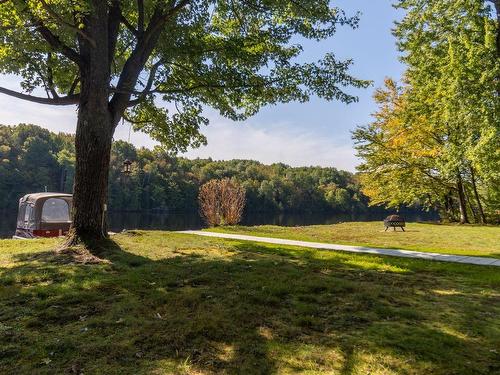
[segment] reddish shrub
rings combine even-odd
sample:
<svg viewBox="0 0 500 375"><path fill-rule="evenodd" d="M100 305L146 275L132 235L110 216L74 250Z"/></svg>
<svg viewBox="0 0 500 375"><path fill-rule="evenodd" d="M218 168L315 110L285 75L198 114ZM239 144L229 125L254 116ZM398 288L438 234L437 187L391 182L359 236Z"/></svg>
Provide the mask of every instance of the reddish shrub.
<svg viewBox="0 0 500 375"><path fill-rule="evenodd" d="M245 204L245 191L243 187L236 182L226 178L221 180L211 180L201 186L198 196L201 216L209 226L228 225L234 225L240 222L243 212Z"/></svg>

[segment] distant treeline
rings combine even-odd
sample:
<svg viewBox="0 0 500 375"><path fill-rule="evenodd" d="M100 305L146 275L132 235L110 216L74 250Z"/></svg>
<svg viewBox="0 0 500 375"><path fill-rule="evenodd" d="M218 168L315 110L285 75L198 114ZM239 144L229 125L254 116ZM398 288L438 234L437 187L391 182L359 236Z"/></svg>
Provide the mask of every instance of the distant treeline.
<svg viewBox="0 0 500 375"><path fill-rule="evenodd" d="M332 168L310 167L293 168L283 164L264 165L256 161L246 160L214 161L210 159L198 159L192 160L180 157L173 157L159 147L153 149L137 148L126 142L118 141L113 144L111 160L111 171L109 183L109 210L166 210L171 211L198 210L197 197L200 186L209 180L227 177L235 179L246 188L247 211L308 211L369 212L368 200L360 191L360 187L354 174ZM15 208L21 195L42 190L71 192L74 172L74 135L53 133L37 126L21 124L17 126L0 126L0 208ZM123 174L123 163L127 158L132 162L130 174Z"/></svg>

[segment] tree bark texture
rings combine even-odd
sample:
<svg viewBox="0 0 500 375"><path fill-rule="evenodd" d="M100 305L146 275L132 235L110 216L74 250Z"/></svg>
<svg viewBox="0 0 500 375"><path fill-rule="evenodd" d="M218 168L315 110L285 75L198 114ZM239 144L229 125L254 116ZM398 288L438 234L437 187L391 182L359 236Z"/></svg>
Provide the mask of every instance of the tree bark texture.
<svg viewBox="0 0 500 375"><path fill-rule="evenodd" d="M80 69L80 76L81 84L75 145L76 153L76 164L73 197L72 226L68 240L69 244L101 239L107 236L106 211L108 180L112 139L114 128L111 113L109 109L109 92L110 76L108 46L107 2L93 1L93 10L85 21L87 31L96 42L94 46L90 46L86 40L80 40L80 49L84 63Z"/></svg>
<svg viewBox="0 0 500 375"><path fill-rule="evenodd" d="M450 192L449 192L445 195L444 200L444 210L445 214L448 219L449 222L453 222L456 221L456 218L452 193Z"/></svg>
<svg viewBox="0 0 500 375"><path fill-rule="evenodd" d="M161 26L168 20L169 13L161 14L162 6L158 6L155 10L150 23L125 64L119 77L114 95L110 98L111 66L116 47L120 25L121 13L119 0L104 1L100 0L90 0L91 10L84 20L84 27L86 38L78 36L80 65L80 95L75 145L76 151L76 165L73 198L72 227L66 244L71 245L81 242L87 243L107 237L106 212L108 181L111 148L114 131L129 103L138 78L159 39ZM185 5L188 1L180 3Z"/></svg>
<svg viewBox="0 0 500 375"><path fill-rule="evenodd" d="M480 197L478 192L475 174L474 168L471 166L470 168L472 185L474 194L477 204L479 211L481 222L483 224L487 224L487 220L484 212Z"/></svg>
<svg viewBox="0 0 500 375"><path fill-rule="evenodd" d="M462 174L458 173L457 178L457 182L458 198L459 202L460 220L460 224L464 224L469 223L468 214L467 215L466 199L461 175Z"/></svg>
<svg viewBox="0 0 500 375"><path fill-rule="evenodd" d="M464 193L466 201L468 204L472 218L474 223L478 223L480 222L477 215L476 209L473 204L472 200L470 197L469 192L464 185Z"/></svg>

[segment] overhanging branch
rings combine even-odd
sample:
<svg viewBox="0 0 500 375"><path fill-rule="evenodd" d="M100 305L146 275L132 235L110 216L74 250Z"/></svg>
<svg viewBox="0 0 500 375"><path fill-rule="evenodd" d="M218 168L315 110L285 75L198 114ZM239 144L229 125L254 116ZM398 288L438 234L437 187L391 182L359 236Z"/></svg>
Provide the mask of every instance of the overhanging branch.
<svg viewBox="0 0 500 375"><path fill-rule="evenodd" d="M70 60L74 62L80 66L81 62L80 55L76 51L71 48L67 46L55 35L39 20L34 20L35 27L42 37L48 42L51 47L60 52Z"/></svg>
<svg viewBox="0 0 500 375"><path fill-rule="evenodd" d="M47 98L34 96L27 94L22 93L12 90L6 88L0 87L0 94L4 94L10 96L20 99L40 104L57 105L61 106L66 105L73 105L78 104L79 100L79 94L75 94L62 97L52 98Z"/></svg>

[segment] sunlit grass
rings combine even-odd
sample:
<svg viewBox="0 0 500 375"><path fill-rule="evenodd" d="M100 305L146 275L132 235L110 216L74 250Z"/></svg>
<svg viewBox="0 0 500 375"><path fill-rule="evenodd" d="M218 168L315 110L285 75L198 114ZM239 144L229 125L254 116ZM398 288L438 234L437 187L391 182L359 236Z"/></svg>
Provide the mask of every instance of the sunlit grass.
<svg viewBox="0 0 500 375"><path fill-rule="evenodd" d="M115 235L102 256L108 263L88 265L70 263L50 251L57 241L0 241L0 374L36 374L82 373L87 374L292 374L490 374L500 371L500 273L495 268L356 254L207 238L163 232L138 232Z"/></svg>
<svg viewBox="0 0 500 375"><path fill-rule="evenodd" d="M385 231L382 222L350 222L331 225L319 225L299 227L263 226L246 227L242 226L213 228L207 230L250 235L283 238L297 240L388 248L394 248L430 252L437 252L449 254L476 256L486 256L500 258L500 226L487 226L447 225L416 223L408 223L405 232L391 230Z"/></svg>

